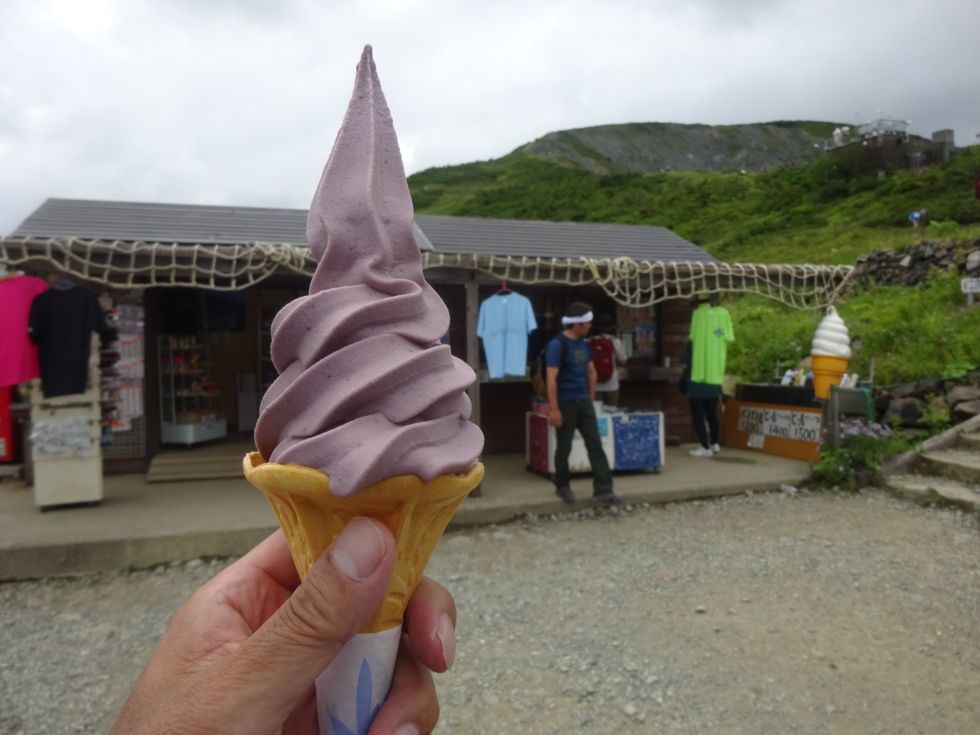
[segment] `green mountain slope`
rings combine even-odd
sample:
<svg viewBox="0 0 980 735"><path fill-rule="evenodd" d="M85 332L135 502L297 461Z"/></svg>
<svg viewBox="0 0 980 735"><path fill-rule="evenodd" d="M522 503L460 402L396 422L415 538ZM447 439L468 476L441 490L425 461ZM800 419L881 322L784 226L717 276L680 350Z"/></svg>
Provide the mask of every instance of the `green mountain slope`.
<svg viewBox="0 0 980 735"><path fill-rule="evenodd" d="M907 243L915 237L906 220L911 209L926 207L932 220L953 220L962 225L980 222L980 201L973 196L974 177L980 173L980 146L965 149L952 161L920 171L901 171L881 180L874 176L850 176L840 171L831 157L823 156L809 164L756 173L690 171L686 172L595 174L575 165L547 160L520 150L496 160L426 170L408 178L416 208L420 213L566 221L664 225L728 262L783 262L848 263L867 250Z"/></svg>

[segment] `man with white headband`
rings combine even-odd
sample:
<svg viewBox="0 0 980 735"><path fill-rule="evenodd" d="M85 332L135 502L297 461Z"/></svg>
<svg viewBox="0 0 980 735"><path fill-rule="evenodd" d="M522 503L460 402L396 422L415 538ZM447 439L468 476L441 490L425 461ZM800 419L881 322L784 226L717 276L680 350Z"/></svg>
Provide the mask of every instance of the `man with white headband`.
<svg viewBox="0 0 980 735"><path fill-rule="evenodd" d="M614 493L610 467L601 445L593 402L597 381L597 375L590 348L584 339L591 329L593 317L590 305L578 302L570 305L562 319L564 330L549 342L545 351L546 378L549 407L549 423L556 428L555 473L554 480L558 496L566 503L574 503L574 496L570 487L570 473L568 461L574 432L578 430L584 439L593 473L593 494L595 503L608 506L622 502Z"/></svg>

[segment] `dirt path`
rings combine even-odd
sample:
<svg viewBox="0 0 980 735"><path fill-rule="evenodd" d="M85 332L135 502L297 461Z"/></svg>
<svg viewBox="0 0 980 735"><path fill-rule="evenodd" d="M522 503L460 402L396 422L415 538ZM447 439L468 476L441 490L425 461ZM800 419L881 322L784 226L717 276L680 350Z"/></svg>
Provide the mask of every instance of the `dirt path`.
<svg viewBox="0 0 980 735"><path fill-rule="evenodd" d="M980 718L980 531L976 518L951 511L923 509L873 492L860 495L759 495L654 508L598 517L576 516L452 534L439 547L429 571L453 590L461 611L455 670L439 680L445 733L935 733L972 735ZM0 733L103 732L175 606L224 563L211 560L134 573L0 585Z"/></svg>

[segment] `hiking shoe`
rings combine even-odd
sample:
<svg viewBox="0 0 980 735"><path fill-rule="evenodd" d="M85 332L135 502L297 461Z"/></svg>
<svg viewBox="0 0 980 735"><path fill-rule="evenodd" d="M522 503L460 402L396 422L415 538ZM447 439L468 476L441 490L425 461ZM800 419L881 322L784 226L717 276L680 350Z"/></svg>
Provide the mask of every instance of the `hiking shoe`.
<svg viewBox="0 0 980 735"><path fill-rule="evenodd" d="M623 504L623 500L618 496L613 493L607 493L605 494L595 495L593 499L596 505L603 507L609 507L621 505Z"/></svg>
<svg viewBox="0 0 980 735"><path fill-rule="evenodd" d="M563 502L570 504L574 502L574 496L570 486L566 485L564 486L556 487L556 493Z"/></svg>
<svg viewBox="0 0 980 735"><path fill-rule="evenodd" d="M716 454L720 453L721 449L720 444L716 443L711 446L712 453Z"/></svg>
<svg viewBox="0 0 980 735"><path fill-rule="evenodd" d="M699 446L698 448L689 451L689 455L693 457L705 458L714 457L714 452L709 448Z"/></svg>

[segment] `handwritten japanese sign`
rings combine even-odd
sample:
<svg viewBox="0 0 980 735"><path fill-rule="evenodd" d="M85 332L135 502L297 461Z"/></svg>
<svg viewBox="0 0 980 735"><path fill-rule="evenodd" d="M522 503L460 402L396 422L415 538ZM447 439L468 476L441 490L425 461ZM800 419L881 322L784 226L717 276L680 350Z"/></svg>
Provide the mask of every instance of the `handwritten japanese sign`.
<svg viewBox="0 0 980 735"><path fill-rule="evenodd" d="M778 437L816 443L820 441L822 418L821 414L788 410L743 406L739 408L738 427L739 431L751 434Z"/></svg>

